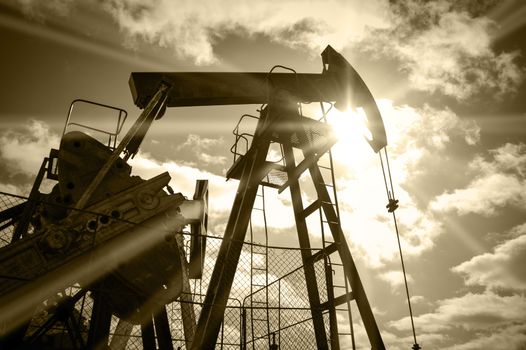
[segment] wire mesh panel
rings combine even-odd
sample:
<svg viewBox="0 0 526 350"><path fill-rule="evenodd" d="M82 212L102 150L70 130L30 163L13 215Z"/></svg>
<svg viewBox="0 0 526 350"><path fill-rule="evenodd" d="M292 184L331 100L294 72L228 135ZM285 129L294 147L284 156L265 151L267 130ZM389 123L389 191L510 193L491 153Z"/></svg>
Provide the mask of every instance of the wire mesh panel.
<svg viewBox="0 0 526 350"><path fill-rule="evenodd" d="M0 191L0 211L7 214L0 219L0 248L9 244L12 240L15 227L15 222L12 218L19 216L23 208L22 207L23 203L27 201L27 198L6 193ZM11 215L9 211L12 213Z"/></svg>
<svg viewBox="0 0 526 350"><path fill-rule="evenodd" d="M272 282L266 287L259 290L245 298L244 307L252 312L247 312L246 329L247 348L256 349L266 349L273 341L283 349L316 349L316 343L312 321L312 307L309 301L305 279L305 271L302 265ZM325 302L327 294L324 276L325 272L323 261L320 260L314 263L314 268L317 278L321 304ZM260 300L264 299L268 292L268 308L260 308ZM285 249L272 249L276 250L285 250L291 253L299 253L299 250ZM284 254L275 254L282 257ZM328 326L328 320L324 323ZM292 259L294 254L290 254Z"/></svg>

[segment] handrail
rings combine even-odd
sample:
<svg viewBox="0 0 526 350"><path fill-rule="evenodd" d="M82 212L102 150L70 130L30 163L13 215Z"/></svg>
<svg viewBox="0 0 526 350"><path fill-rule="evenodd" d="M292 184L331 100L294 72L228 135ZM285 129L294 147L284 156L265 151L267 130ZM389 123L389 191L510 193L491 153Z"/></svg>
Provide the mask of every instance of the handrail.
<svg viewBox="0 0 526 350"><path fill-rule="evenodd" d="M232 133L235 137L234 144L231 146L230 151L234 157L234 163L237 159L237 156L241 156L248 151L249 143L249 138L253 138L254 135L249 133L239 133L239 128L242 121L246 118L251 118L259 120L259 117L249 114L243 114L240 118L235 126L232 131ZM245 142L245 153L238 152L238 143L242 138Z"/></svg>
<svg viewBox="0 0 526 350"><path fill-rule="evenodd" d="M121 108L85 99L76 99L71 102L65 124L63 129L62 136L65 134L67 127L71 125L75 125L83 128L101 133L109 136L108 141L108 147L116 148L117 137L120 133L126 120L128 115L127 111ZM70 122L74 107L77 102L89 104L114 110L119 112L115 132L111 132L104 130L96 128L83 124Z"/></svg>

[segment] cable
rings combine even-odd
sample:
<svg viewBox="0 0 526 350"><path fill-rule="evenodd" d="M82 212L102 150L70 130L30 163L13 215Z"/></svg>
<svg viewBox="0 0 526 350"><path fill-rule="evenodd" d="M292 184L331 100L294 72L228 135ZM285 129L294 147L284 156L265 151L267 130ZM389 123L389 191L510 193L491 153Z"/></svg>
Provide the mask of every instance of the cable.
<svg viewBox="0 0 526 350"><path fill-rule="evenodd" d="M398 207L398 200L395 199L394 193L394 189L392 179L386 147L384 147L384 153L386 158L387 172L387 177L386 174L385 169L382 158L381 151L379 153L383 176L387 195L388 199L388 203L386 207L390 213L392 213L400 256L401 263L403 274L407 300L410 316L411 323L414 342L411 350L420 350L421 348L417 342L412 309L410 298L403 255L401 246L400 237L395 211ZM390 189L388 185L388 181L390 185Z"/></svg>

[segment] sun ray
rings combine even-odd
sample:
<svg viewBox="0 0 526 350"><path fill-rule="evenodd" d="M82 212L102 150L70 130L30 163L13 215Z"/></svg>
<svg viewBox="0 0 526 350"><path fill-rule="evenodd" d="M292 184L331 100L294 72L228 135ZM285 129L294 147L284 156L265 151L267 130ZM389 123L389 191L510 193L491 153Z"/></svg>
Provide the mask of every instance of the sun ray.
<svg viewBox="0 0 526 350"><path fill-rule="evenodd" d="M526 5L523 1L517 0L505 0L498 5L487 15L499 24L499 28L493 37L493 41L498 41L502 39L525 26L526 24Z"/></svg>
<svg viewBox="0 0 526 350"><path fill-rule="evenodd" d="M99 40L85 38L77 34L72 30L68 31L39 23L26 20L21 17L0 12L0 26L30 36L36 37L68 47L100 56L104 58L120 62L131 65L138 65L144 67L144 69L159 70L163 71L169 69L170 65L154 57L144 57L144 55L136 53L131 53L127 50L123 48L114 47Z"/></svg>

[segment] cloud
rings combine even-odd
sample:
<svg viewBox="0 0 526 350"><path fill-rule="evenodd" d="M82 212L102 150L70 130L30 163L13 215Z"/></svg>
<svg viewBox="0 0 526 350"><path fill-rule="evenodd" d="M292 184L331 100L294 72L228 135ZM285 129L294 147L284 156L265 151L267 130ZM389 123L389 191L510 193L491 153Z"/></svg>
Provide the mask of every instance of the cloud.
<svg viewBox="0 0 526 350"><path fill-rule="evenodd" d="M394 271L389 271L382 273L379 277L383 280L389 283L391 289L396 290L404 286L404 282L403 273L400 271L396 271L392 270ZM408 283L412 283L413 282L413 278L409 275L407 275L407 279Z"/></svg>
<svg viewBox="0 0 526 350"><path fill-rule="evenodd" d="M503 350L508 350L512 349L517 350L523 350L526 343L526 324L520 324L511 326L490 334L485 334L483 333L477 334L476 338L470 340L470 341L460 344L455 344L454 346L443 348L445 350L478 350L482 349Z"/></svg>
<svg viewBox="0 0 526 350"><path fill-rule="evenodd" d="M223 138L214 139L210 138L204 138L194 134L189 134L185 142L176 147L176 151L186 156L190 155L193 159L191 164L199 164L205 167L208 165L225 165L227 161L227 157L220 155L213 155L208 152L216 153L224 147L217 147L220 146L224 146L224 142Z"/></svg>
<svg viewBox="0 0 526 350"><path fill-rule="evenodd" d="M366 2L355 0L342 0L298 2L293 0L252 2L228 0L219 2L212 0L176 2L168 0L112 0L101 3L91 0L93 6L101 6L116 22L125 36L125 47L137 48L144 42L172 50L177 57L192 60L199 65L216 63L218 59L215 48L223 39L233 34L247 37L264 36L269 40L292 48L305 50L317 56L328 43L339 50L351 47L375 56L398 60L401 69L407 73L411 88L431 92L438 92L464 100L480 92L491 92L498 96L515 92L525 76L525 70L518 65L519 52L494 52L492 45L492 36L497 30L497 23L485 16L485 12L495 4L493 0L480 2L475 5L468 1L441 0L429 2L415 0L403 1L374 0ZM24 11L34 17L43 18L55 13L65 17L73 6L79 6L72 0L56 0L45 2L30 0L18 0Z"/></svg>
<svg viewBox="0 0 526 350"><path fill-rule="evenodd" d="M474 180L469 183L466 187L442 194L433 201L430 206L433 210L440 212L455 211L460 215L474 213L489 216L496 214L497 209L511 205L526 210L526 144L515 144L508 143L489 152L492 159L488 160L478 156L470 163L469 168L477 174Z"/></svg>
<svg viewBox="0 0 526 350"><path fill-rule="evenodd" d="M447 146L456 140L461 140L470 146L478 143L480 139L480 128L474 121L460 118L457 114L448 108L438 109L425 104L422 108L417 108L406 105L395 106L392 101L383 99L378 101L386 126L386 131L389 136L389 149L400 157L408 157L403 163L415 170L415 163L419 163L423 157L433 153L445 151Z"/></svg>
<svg viewBox="0 0 526 350"><path fill-rule="evenodd" d="M476 8L465 3L444 0L429 2L411 0L392 2L391 11L393 26L372 31L372 36L364 41L363 49L379 57L393 57L399 60L402 70L406 71L412 88L429 92L438 92L462 100L466 99L481 92L491 92L499 96L510 93L515 93L525 76L525 70L517 64L519 52L509 52L495 53L492 48L492 35L497 29L496 23L481 14L483 10L489 7L488 1Z"/></svg>
<svg viewBox="0 0 526 350"><path fill-rule="evenodd" d="M412 304L420 304L426 302L426 298L424 296L418 295L414 295L410 297L410 300Z"/></svg>
<svg viewBox="0 0 526 350"><path fill-rule="evenodd" d="M12 184L0 183L0 191L3 192L10 194L21 195L26 195L29 193L30 189L29 187L25 188L21 186L16 186ZM1 208L4 209L4 207Z"/></svg>
<svg viewBox="0 0 526 350"><path fill-rule="evenodd" d="M466 284L470 286L478 285L483 286L490 290L507 290L526 291L526 270L523 268L526 262L526 223L511 229L513 235L519 235L496 246L491 253L486 253L473 257L472 259L452 268L453 272L458 273L464 276Z"/></svg>
<svg viewBox="0 0 526 350"><path fill-rule="evenodd" d="M30 0L17 0L25 14L35 19L40 20L44 20L46 16L51 14L56 15L63 17L67 16L69 13L74 0L50 0L46 1Z"/></svg>
<svg viewBox="0 0 526 350"><path fill-rule="evenodd" d="M405 350L409 349L410 344L414 344L414 339L412 335L401 337L393 333L383 330L382 333L382 337L387 348L391 350ZM419 344L424 348L428 349L430 344L440 344L447 340L447 338L445 335L436 333L427 333L423 334L417 334L417 339ZM361 348L364 350L366 348Z"/></svg>
<svg viewBox="0 0 526 350"><path fill-rule="evenodd" d="M207 138L203 138L198 135L193 134L189 134L187 137L186 141L181 145L177 147L178 150L183 148L185 147L189 147L201 149L205 149L207 150L211 148L224 143L224 140L221 138L217 139Z"/></svg>
<svg viewBox="0 0 526 350"><path fill-rule="evenodd" d="M218 60L214 51L215 44L230 33L244 36L263 35L271 40L287 46L305 48L319 54L320 50L329 43L337 48L341 48L364 37L369 27L380 28L389 26L387 14L387 0L377 0L365 2L354 0L313 1L302 3L293 0L254 2L229 0L218 2L213 0L177 2L166 0L157 1L114 0L104 2L103 7L115 20L127 37L129 45L133 47L138 42L143 41L171 49L181 58L192 58L196 64L211 64Z"/></svg>
<svg viewBox="0 0 526 350"><path fill-rule="evenodd" d="M304 4L289 0L277 2L259 2L255 3L226 1L219 5L211 0L178 4L168 1L149 2L132 0L115 0L105 3L104 7L115 19L131 41L142 40L173 49L178 56L192 58L198 64L210 64L218 61L213 48L223 37L233 33L251 36L256 34L267 36L271 40L292 48L304 48L317 55L328 43L339 49L355 45L376 54L398 59L403 70L407 72L412 88L432 92L437 91L461 99L465 99L483 90L496 91L498 95L515 92L524 77L524 70L517 65L518 52L505 52L497 54L491 49L491 35L497 26L492 20L482 16L483 4L476 8L467 2L443 1L424 3L418 1L394 2L389 5L387 1L379 0L364 2L354 1L312 1Z"/></svg>
<svg viewBox="0 0 526 350"><path fill-rule="evenodd" d="M489 174L472 182L467 188L454 190L452 193L445 193L436 198L431 207L435 210L440 211L449 211L456 210L460 215L470 213L475 213L488 216L496 214L496 208L502 208L510 204L518 205L524 207L526 200L525 193L526 187L524 183L513 176L504 174Z"/></svg>
<svg viewBox="0 0 526 350"><path fill-rule="evenodd" d="M18 129L12 128L5 129L0 132L0 159L3 165L2 174L5 182L1 187L4 191L12 193L28 195L34 179L39 170L44 158L48 156L51 148L58 148L60 143L60 137L50 129L49 125L42 121L34 120L30 120ZM50 189L47 182L44 182L42 188L44 192Z"/></svg>
<svg viewBox="0 0 526 350"><path fill-rule="evenodd" d="M415 326L419 332L432 333L448 331L456 329L468 331L479 331L483 330L488 331L497 329L526 321L526 298L520 295L500 296L491 292L487 292L480 294L469 293L462 296L437 301L438 307L434 312L420 315L414 318ZM407 317L397 321L390 322L389 326L397 330L409 331L411 325Z"/></svg>

